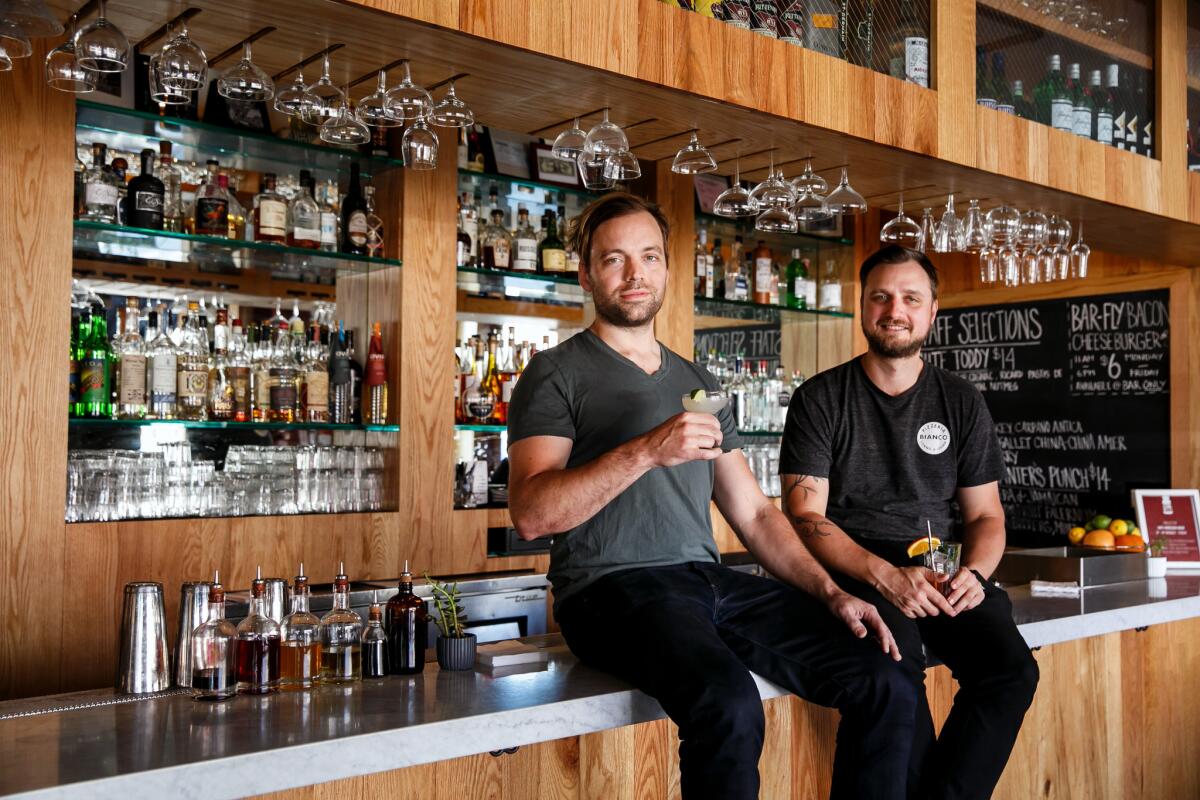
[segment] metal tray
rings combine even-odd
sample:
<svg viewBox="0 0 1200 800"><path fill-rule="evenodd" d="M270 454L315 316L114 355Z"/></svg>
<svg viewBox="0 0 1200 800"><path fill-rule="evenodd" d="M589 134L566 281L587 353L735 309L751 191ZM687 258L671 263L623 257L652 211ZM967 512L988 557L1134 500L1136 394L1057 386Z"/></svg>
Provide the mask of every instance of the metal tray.
<svg viewBox="0 0 1200 800"><path fill-rule="evenodd" d="M1124 553L1067 546L1013 550L1005 553L993 576L994 580L1007 585L1025 584L1035 579L1058 582L1077 582L1081 588L1137 580L1144 580L1148 577L1145 553Z"/></svg>

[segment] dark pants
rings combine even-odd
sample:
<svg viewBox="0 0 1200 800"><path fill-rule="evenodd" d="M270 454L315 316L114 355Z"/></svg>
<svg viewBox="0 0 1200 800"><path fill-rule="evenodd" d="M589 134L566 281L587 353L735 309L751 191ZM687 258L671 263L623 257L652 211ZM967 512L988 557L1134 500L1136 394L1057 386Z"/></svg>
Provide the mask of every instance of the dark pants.
<svg viewBox="0 0 1200 800"><path fill-rule="evenodd" d="M762 703L750 670L808 700L841 711L833 773L832 798L903 798L922 678L891 660L872 639L858 640L815 599L787 585L705 562L663 567L637 568L606 576L562 604L557 617L566 642L581 661L622 678L659 701L666 713L679 727L681 787L684 798L757 799L758 769L765 727Z"/></svg>
<svg viewBox="0 0 1200 800"><path fill-rule="evenodd" d="M895 637L907 665L924 664L923 648L948 666L960 687L940 736L936 737L925 691L920 691L908 781L908 798L989 798L1005 767L1039 680L1039 667L1013 621L1011 602L1005 592L976 573L984 588L986 597L979 606L953 617L940 616L910 619L871 587L840 575L833 576L845 590L874 604ZM895 565L918 564L904 555L904 546L859 541L864 546Z"/></svg>

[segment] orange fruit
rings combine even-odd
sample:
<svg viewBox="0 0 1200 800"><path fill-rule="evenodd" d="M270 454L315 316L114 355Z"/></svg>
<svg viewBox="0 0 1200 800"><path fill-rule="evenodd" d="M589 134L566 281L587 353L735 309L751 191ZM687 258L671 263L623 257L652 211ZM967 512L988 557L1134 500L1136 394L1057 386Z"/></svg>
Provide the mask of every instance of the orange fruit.
<svg viewBox="0 0 1200 800"><path fill-rule="evenodd" d="M1133 552L1143 552L1145 549L1145 543L1140 535L1126 534L1115 537L1115 549L1120 551Z"/></svg>
<svg viewBox="0 0 1200 800"><path fill-rule="evenodd" d="M930 549L930 539L923 536L913 541L908 547L906 552L909 558L913 558L927 553ZM941 543L940 538L932 537L932 544L934 548L938 547Z"/></svg>
<svg viewBox="0 0 1200 800"><path fill-rule="evenodd" d="M1083 527L1076 526L1070 529L1068 536L1069 542L1073 545L1077 545L1082 542L1087 532Z"/></svg>
<svg viewBox="0 0 1200 800"><path fill-rule="evenodd" d="M1115 549L1115 537L1109 530L1093 530L1085 535L1082 541L1083 546L1109 550Z"/></svg>

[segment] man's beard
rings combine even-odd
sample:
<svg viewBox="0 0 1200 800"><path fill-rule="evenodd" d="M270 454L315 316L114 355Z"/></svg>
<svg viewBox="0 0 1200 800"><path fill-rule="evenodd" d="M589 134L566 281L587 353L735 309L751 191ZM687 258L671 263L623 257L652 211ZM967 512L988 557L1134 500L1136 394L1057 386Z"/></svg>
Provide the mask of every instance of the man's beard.
<svg viewBox="0 0 1200 800"><path fill-rule="evenodd" d="M643 285L638 288L648 292L651 297L650 301L636 306L630 305L623 305L619 299L619 292L610 299L602 299L597 295L593 293L593 300L597 316L614 326L626 328L635 328L640 327L652 321L661 307L663 299L648 286Z"/></svg>
<svg viewBox="0 0 1200 800"><path fill-rule="evenodd" d="M864 329L864 335L867 340L870 351L882 357L892 359L899 359L908 358L917 354L924 345L928 335L902 342L887 339L875 329L869 330ZM879 325L887 324L889 320L882 320Z"/></svg>

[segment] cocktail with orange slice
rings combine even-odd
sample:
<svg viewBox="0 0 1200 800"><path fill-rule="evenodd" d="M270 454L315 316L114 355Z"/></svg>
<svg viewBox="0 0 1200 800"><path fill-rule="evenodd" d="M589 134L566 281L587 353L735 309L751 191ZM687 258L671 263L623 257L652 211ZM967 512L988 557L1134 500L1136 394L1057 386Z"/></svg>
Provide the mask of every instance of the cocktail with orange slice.
<svg viewBox="0 0 1200 800"><path fill-rule="evenodd" d="M909 558L924 557L924 565L938 576L938 587L943 595L948 596L951 590L950 582L960 569L961 544L956 542L943 542L938 538L931 535L913 540L906 551Z"/></svg>

